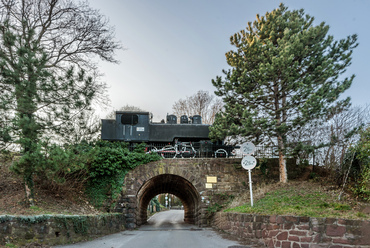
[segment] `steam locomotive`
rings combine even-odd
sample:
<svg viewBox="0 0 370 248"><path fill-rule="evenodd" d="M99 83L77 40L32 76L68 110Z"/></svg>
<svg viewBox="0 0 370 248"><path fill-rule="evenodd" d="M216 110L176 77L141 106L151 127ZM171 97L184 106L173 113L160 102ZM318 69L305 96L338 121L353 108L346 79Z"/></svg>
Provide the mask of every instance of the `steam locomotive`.
<svg viewBox="0 0 370 248"><path fill-rule="evenodd" d="M143 142L147 144L147 152L156 152L165 158L190 157L227 157L233 155L233 147L225 145L221 141L213 142L209 139L209 129L210 125L202 124L202 118L198 114L191 117L184 115L180 117L180 124L177 123L177 116L173 115L167 115L166 122L163 120L159 123L152 122L152 115L148 112L136 112L116 111L116 120L110 119L102 119L101 137L103 140L128 142L132 145Z"/></svg>

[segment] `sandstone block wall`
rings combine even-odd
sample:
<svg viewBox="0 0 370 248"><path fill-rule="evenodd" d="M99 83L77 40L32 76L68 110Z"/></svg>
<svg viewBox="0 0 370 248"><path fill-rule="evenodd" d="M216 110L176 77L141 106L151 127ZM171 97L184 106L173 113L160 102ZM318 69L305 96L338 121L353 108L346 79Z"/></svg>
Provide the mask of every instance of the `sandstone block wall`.
<svg viewBox="0 0 370 248"><path fill-rule="evenodd" d="M63 244L87 240L88 238L92 238L119 232L124 230L125 220L123 214L109 214L105 215L94 216L60 215L50 215L28 216L12 216L6 215L0 216L0 246L9 243L15 243L19 245L24 245L28 243L35 243L51 245Z"/></svg>
<svg viewBox="0 0 370 248"><path fill-rule="evenodd" d="M344 248L348 247L363 248L370 248L370 221L352 220L329 218L295 217L293 216L264 216L235 213L222 213L220 212L216 214L213 224L215 228L222 230L237 237L262 246L270 247L293 248Z"/></svg>

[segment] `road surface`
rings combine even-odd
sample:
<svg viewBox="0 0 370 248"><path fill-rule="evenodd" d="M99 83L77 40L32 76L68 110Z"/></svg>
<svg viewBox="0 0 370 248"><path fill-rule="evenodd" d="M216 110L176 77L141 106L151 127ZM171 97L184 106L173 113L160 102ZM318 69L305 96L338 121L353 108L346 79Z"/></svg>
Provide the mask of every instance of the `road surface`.
<svg viewBox="0 0 370 248"><path fill-rule="evenodd" d="M59 248L140 248L216 248L241 247L245 247L247 246L242 246L235 241L224 239L209 228L198 228L197 226L184 223L184 210L168 210L170 211L161 212L154 215L148 220L148 224L141 226L138 230L126 231L115 234L102 237L92 241L63 246L56 246Z"/></svg>

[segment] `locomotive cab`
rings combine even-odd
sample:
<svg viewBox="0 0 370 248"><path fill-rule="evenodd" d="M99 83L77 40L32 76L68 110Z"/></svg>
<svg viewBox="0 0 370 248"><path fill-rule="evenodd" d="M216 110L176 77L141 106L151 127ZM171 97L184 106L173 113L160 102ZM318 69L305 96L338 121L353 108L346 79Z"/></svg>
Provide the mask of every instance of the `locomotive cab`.
<svg viewBox="0 0 370 248"><path fill-rule="evenodd" d="M102 139L107 140L119 140L129 142L149 142L149 122L150 116L149 112L136 112L116 111L116 120L102 120Z"/></svg>

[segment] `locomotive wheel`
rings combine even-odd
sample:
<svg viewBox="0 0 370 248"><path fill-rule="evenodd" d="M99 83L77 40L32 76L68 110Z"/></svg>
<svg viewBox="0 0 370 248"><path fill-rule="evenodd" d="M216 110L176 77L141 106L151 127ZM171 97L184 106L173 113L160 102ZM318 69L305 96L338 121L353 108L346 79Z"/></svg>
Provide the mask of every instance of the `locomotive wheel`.
<svg viewBox="0 0 370 248"><path fill-rule="evenodd" d="M228 154L226 150L222 149L217 149L219 150L216 150L215 154L215 158L227 158L228 156Z"/></svg>
<svg viewBox="0 0 370 248"><path fill-rule="evenodd" d="M196 154L196 150L195 152L191 147L184 147L181 152L181 157L184 158L195 158Z"/></svg>
<svg viewBox="0 0 370 248"><path fill-rule="evenodd" d="M160 151L160 155L164 158L176 158L177 155L176 150L173 146L167 146L163 147Z"/></svg>

